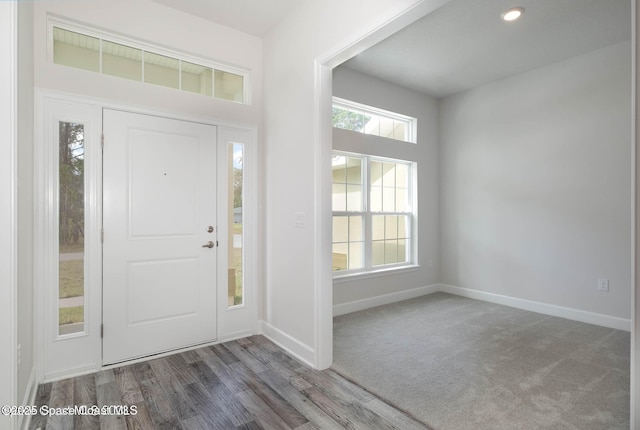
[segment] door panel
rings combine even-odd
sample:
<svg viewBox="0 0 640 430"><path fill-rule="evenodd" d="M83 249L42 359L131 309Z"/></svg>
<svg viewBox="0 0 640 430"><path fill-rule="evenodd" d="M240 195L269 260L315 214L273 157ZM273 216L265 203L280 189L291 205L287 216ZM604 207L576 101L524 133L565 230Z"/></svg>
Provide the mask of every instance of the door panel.
<svg viewBox="0 0 640 430"><path fill-rule="evenodd" d="M104 229L103 260L103 364L110 364L214 340L216 336L216 248L202 247L209 242L216 242L215 232L208 232L208 226L215 226L216 200L216 130L214 126L104 109L104 204L103 223Z"/></svg>

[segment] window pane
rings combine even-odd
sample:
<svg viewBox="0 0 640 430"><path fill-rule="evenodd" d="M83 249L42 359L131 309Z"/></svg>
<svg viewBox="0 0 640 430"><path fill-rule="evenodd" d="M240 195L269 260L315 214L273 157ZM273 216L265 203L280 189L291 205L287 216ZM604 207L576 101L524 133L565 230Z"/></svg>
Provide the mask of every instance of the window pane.
<svg viewBox="0 0 640 430"><path fill-rule="evenodd" d="M402 121L395 120L393 121L394 125L393 138L399 140L407 141L409 140L408 131L408 126L406 122Z"/></svg>
<svg viewBox="0 0 640 430"><path fill-rule="evenodd" d="M349 217L343 216L333 216L333 242L349 242Z"/></svg>
<svg viewBox="0 0 640 430"><path fill-rule="evenodd" d="M385 264L393 264L398 263L398 240L386 240L385 243L385 253L384 257L385 261Z"/></svg>
<svg viewBox="0 0 640 430"><path fill-rule="evenodd" d="M232 143L228 145L228 153L229 155L228 166L231 177L229 183L229 191L228 200L233 203L229 205L230 209L228 216L229 218L228 225L230 226L228 243L231 245L229 251L230 258L228 272L228 306L235 306L243 304L244 291L243 276L243 188L244 181L243 178L243 157L244 145Z"/></svg>
<svg viewBox="0 0 640 430"><path fill-rule="evenodd" d="M376 186L372 186L371 191L369 203L370 205L370 210L373 212L382 212L382 187Z"/></svg>
<svg viewBox="0 0 640 430"><path fill-rule="evenodd" d="M385 117L381 117L380 120L380 136L383 137L390 138L394 138L394 123L393 119Z"/></svg>
<svg viewBox="0 0 640 430"><path fill-rule="evenodd" d="M332 170L333 182L338 183L346 183L346 178L347 168L346 170L347 162L347 158L343 156L338 155L334 155L332 159Z"/></svg>
<svg viewBox="0 0 640 430"><path fill-rule="evenodd" d="M396 186L399 187L403 188L407 188L409 187L408 178L408 167L410 166L403 164L396 164Z"/></svg>
<svg viewBox="0 0 640 430"><path fill-rule="evenodd" d="M383 187L383 211L388 212L396 212L395 203L395 188L387 187Z"/></svg>
<svg viewBox="0 0 640 430"><path fill-rule="evenodd" d="M398 237L401 238L408 238L409 236L408 226L409 226L408 220L408 216L399 216L398 219Z"/></svg>
<svg viewBox="0 0 640 430"><path fill-rule="evenodd" d="M333 271L347 270L348 266L348 261L347 257L348 253L348 243L341 243L339 244L333 244L333 250L332 261Z"/></svg>
<svg viewBox="0 0 640 430"><path fill-rule="evenodd" d="M383 172L382 167L382 163L377 161L371 161L370 164L370 170L371 182L372 186L382 186L382 178Z"/></svg>
<svg viewBox="0 0 640 430"><path fill-rule="evenodd" d="M372 240L383 240L385 237L385 216L375 215L372 218Z"/></svg>
<svg viewBox="0 0 640 430"><path fill-rule="evenodd" d="M142 59L143 55L142 50L102 40L102 71L105 74L138 81L142 81Z"/></svg>
<svg viewBox="0 0 640 430"><path fill-rule="evenodd" d="M215 70L214 84L215 88L214 93L215 98L238 102L243 103L243 84L244 77L240 75L235 74L218 70Z"/></svg>
<svg viewBox="0 0 640 430"><path fill-rule="evenodd" d="M340 184L335 184L334 182L333 186L332 203L333 207L333 211L346 211L346 185Z"/></svg>
<svg viewBox="0 0 640 430"><path fill-rule="evenodd" d="M59 335L75 333L84 331L84 177L84 125L66 122L59 122L59 129L59 278L59 321Z"/></svg>
<svg viewBox="0 0 640 430"><path fill-rule="evenodd" d="M350 243L349 245L348 266L350 270L362 268L362 243L357 242L355 243Z"/></svg>
<svg viewBox="0 0 640 430"><path fill-rule="evenodd" d="M358 112L337 106L334 106L332 112L332 117L333 127L359 132L363 130L365 122L367 119L362 112Z"/></svg>
<svg viewBox="0 0 640 430"><path fill-rule="evenodd" d="M362 241L362 216L349 216L349 240L353 242L354 241Z"/></svg>
<svg viewBox="0 0 640 430"><path fill-rule="evenodd" d="M362 211L362 185L347 185L347 211Z"/></svg>
<svg viewBox="0 0 640 430"><path fill-rule="evenodd" d="M385 239L396 239L398 236L397 232L398 230L398 216L385 216Z"/></svg>
<svg viewBox="0 0 640 430"><path fill-rule="evenodd" d="M213 95L213 69L188 62L182 61L181 64L181 88L182 90L204 95L211 96Z"/></svg>
<svg viewBox="0 0 640 430"><path fill-rule="evenodd" d="M100 44L100 39L84 35L74 32L55 27L53 29L53 59L54 63L96 72L100 73L100 60L99 56Z"/></svg>
<svg viewBox="0 0 640 430"><path fill-rule="evenodd" d="M408 190L403 188L400 188L396 189L396 211L398 212L402 212L410 210L410 209L408 205Z"/></svg>
<svg viewBox="0 0 640 430"><path fill-rule="evenodd" d="M396 183L396 164L390 163L383 163L383 186L388 187L395 187Z"/></svg>
<svg viewBox="0 0 640 430"><path fill-rule="evenodd" d="M376 115L371 115L366 123L364 130L365 133L368 134L378 136L380 135L380 117Z"/></svg>
<svg viewBox="0 0 640 430"><path fill-rule="evenodd" d="M402 240L398 240L398 262L407 262L406 255L407 257L407 245L408 241L401 239Z"/></svg>
<svg viewBox="0 0 640 430"><path fill-rule="evenodd" d="M346 170L347 175L346 182L352 184L362 184L362 160L357 158L351 157L347 159L347 172Z"/></svg>
<svg viewBox="0 0 640 430"><path fill-rule="evenodd" d="M385 241L374 241L372 244L372 265L375 266L384 265L385 247Z"/></svg>
<svg viewBox="0 0 640 430"><path fill-rule="evenodd" d="M144 82L150 83L167 87L178 89L179 87L179 61L173 58L149 52L144 52Z"/></svg>

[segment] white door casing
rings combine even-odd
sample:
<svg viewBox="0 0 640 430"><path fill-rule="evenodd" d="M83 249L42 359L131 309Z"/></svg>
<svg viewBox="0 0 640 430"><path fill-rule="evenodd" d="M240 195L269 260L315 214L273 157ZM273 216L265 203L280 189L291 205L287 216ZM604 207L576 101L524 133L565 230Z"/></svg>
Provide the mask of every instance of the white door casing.
<svg viewBox="0 0 640 430"><path fill-rule="evenodd" d="M103 156L103 224L104 232L103 255L103 365L109 364L212 341L216 339L216 202L216 126L106 109L103 114L104 145ZM211 241L213 247L202 247Z"/></svg>

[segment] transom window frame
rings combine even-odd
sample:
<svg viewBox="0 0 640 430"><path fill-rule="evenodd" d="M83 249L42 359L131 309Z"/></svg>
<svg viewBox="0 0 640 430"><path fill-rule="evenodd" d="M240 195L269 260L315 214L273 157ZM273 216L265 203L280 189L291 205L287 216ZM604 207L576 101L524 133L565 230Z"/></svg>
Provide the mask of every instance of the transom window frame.
<svg viewBox="0 0 640 430"><path fill-rule="evenodd" d="M345 110L355 114L371 115L390 120L401 122L406 126L405 136L402 140L386 136L382 136L378 133L368 132L365 127L359 130L343 127L339 127L332 123L334 128L344 129L370 135L381 137L398 141L417 144L417 118L386 110L334 96L332 99L332 110L336 108Z"/></svg>
<svg viewBox="0 0 640 430"><path fill-rule="evenodd" d="M362 160L362 201L361 211L350 210L338 211L332 209L332 224L335 216L362 216L362 223L363 263L361 268L332 271L334 280L338 281L358 277L374 276L400 270L419 268L418 255L417 168L417 163L413 161L397 159L369 154L358 153L338 150L332 150L332 157L342 157L357 158ZM371 190L372 186L370 165L372 161L387 163L405 164L408 168L408 211L371 211ZM407 216L409 220L407 224L409 232L407 236L409 243L406 248L406 262L373 266L373 244L374 240L372 229L374 216L388 216ZM332 238L332 250L334 243Z"/></svg>
<svg viewBox="0 0 640 430"><path fill-rule="evenodd" d="M54 63L54 27L117 44L149 53L172 58L182 63L188 63L212 69L212 74L216 71L229 73L241 76L243 81L242 105L252 105L252 86L250 70L221 63L149 43L129 37L119 35L98 29L59 17L48 15L47 20L47 60ZM238 103L224 98L216 97L214 92L211 97L216 100L220 100ZM188 92L178 87L179 91ZM177 81L181 85L181 78ZM102 70L97 74L103 74ZM147 83L141 80L142 83Z"/></svg>

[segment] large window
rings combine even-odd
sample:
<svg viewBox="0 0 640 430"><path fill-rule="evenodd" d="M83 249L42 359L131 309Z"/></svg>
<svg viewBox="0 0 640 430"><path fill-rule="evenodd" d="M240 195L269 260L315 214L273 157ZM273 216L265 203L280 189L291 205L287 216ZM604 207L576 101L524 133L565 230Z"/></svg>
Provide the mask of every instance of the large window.
<svg viewBox="0 0 640 430"><path fill-rule="evenodd" d="M416 118L411 117L397 113L388 111L347 100L334 97L332 108L332 123L334 128L344 129L363 133L407 142L416 143Z"/></svg>
<svg viewBox="0 0 640 430"><path fill-rule="evenodd" d="M381 269L405 266L415 264L413 231L415 231L414 202L412 187L415 166L409 162L357 154L334 152L332 161L333 183L333 270L336 275L373 271Z"/></svg>

